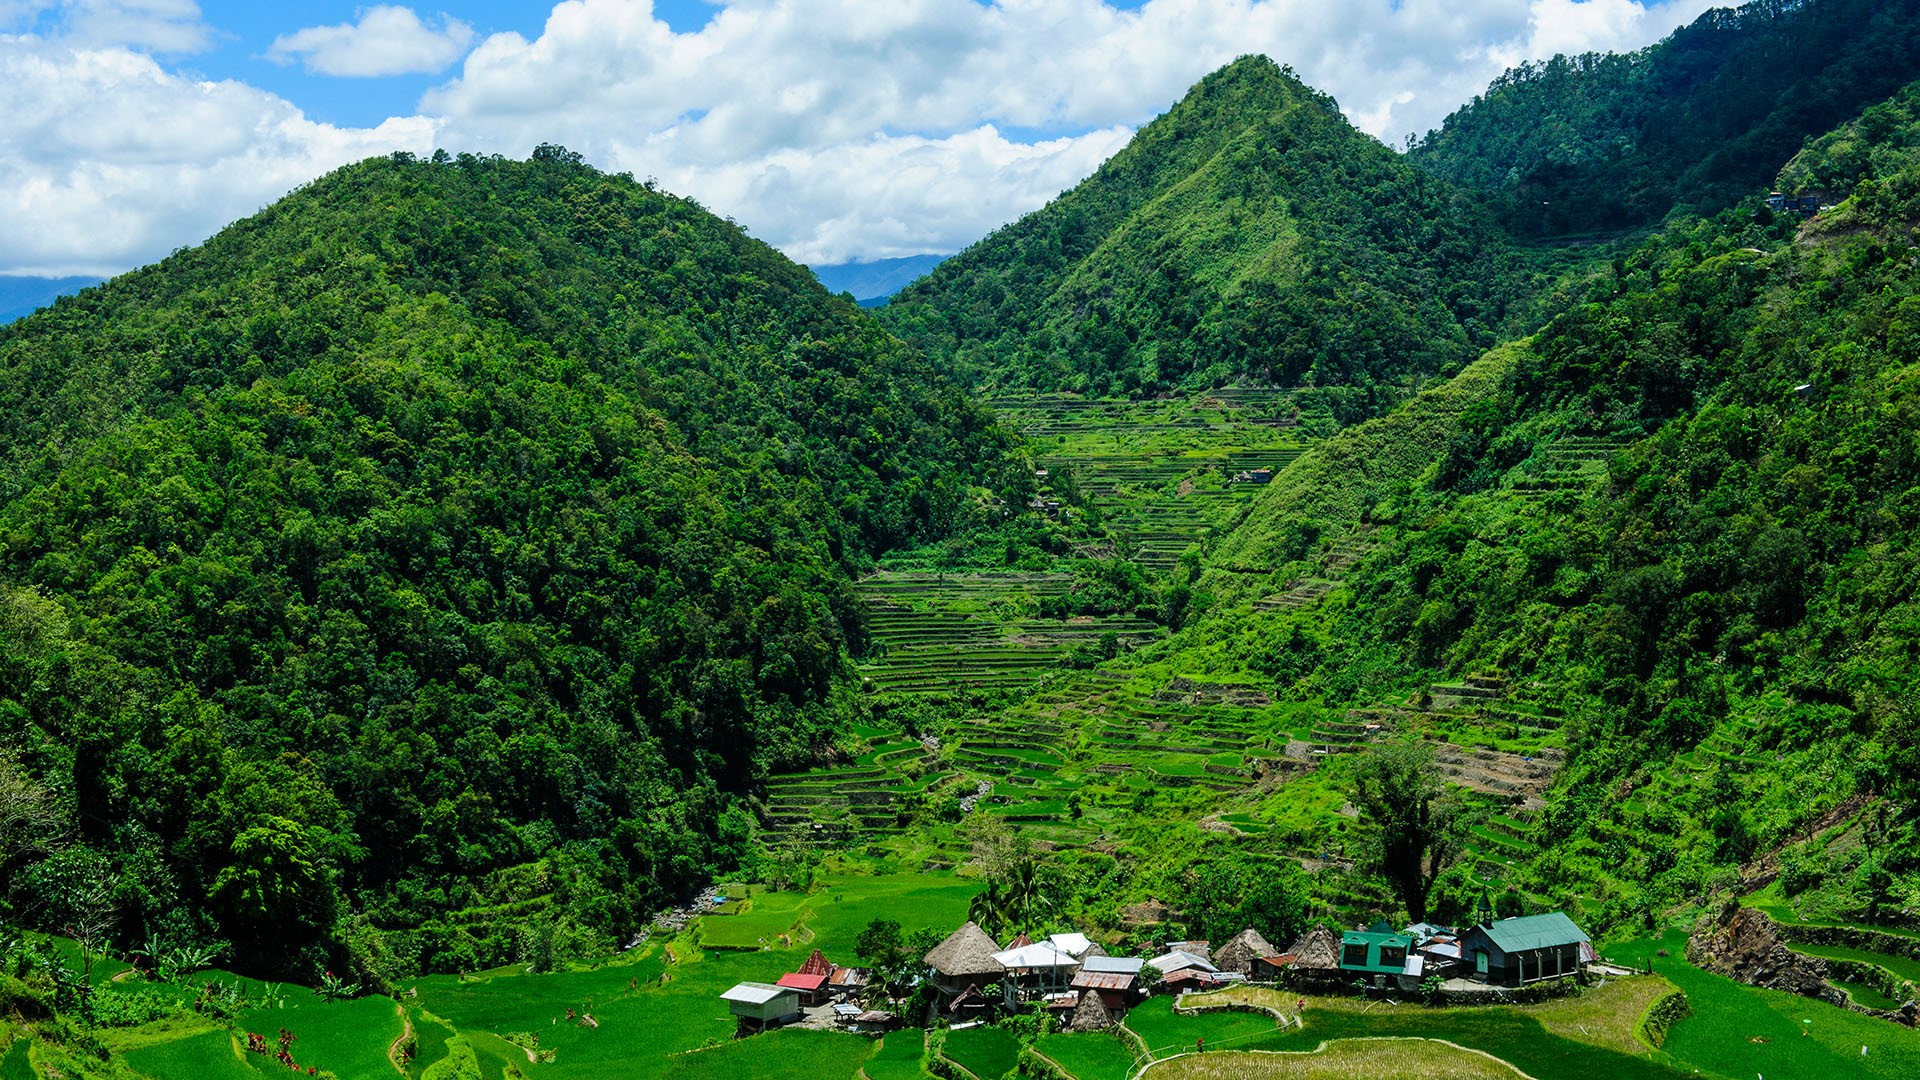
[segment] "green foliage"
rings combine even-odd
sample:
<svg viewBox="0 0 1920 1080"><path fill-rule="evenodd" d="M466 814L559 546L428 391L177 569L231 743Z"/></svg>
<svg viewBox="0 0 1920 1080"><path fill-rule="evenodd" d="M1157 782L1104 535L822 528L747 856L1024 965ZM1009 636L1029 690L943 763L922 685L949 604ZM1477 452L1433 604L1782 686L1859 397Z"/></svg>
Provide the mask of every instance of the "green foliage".
<svg viewBox="0 0 1920 1080"><path fill-rule="evenodd" d="M16 908L52 927L67 923L80 870L112 885L116 936L138 942L157 930L231 941L237 965L300 971L356 960L356 978L387 982L403 971L504 963L527 948L526 925L602 946L743 853L751 832L739 804L770 768L821 754L862 707L847 658L865 637L847 575L892 546L929 543L974 523L993 484L1029 472L1001 458L1010 437L914 354L770 249L695 206L552 152L525 164L465 155L434 163L382 158L340 170L193 249L0 330L0 368L13 396L0 419L0 612L12 632L0 636L0 742L27 749L1 776L15 806L45 807L34 791L72 791L83 847L53 858L9 832L2 852ZM349 936L339 922L350 908L369 919Z"/></svg>
<svg viewBox="0 0 1920 1080"><path fill-rule="evenodd" d="M1351 775L1353 803L1378 830L1371 839L1371 862L1391 881L1412 922L1426 921L1429 897L1434 881L1458 854L1467 825L1461 800L1447 789L1434 766L1435 752L1429 743L1400 740L1367 749L1357 756Z"/></svg>
<svg viewBox="0 0 1920 1080"><path fill-rule="evenodd" d="M1296 939L1308 927L1312 894L1310 884L1296 862L1290 860L1268 861L1241 855L1198 859L1181 873L1180 909L1187 913L1186 932L1188 938L1222 944L1249 926L1280 947Z"/></svg>
<svg viewBox="0 0 1920 1080"><path fill-rule="evenodd" d="M1245 57L1209 76L1083 184L951 259L894 298L879 317L977 383L1140 397L1177 386L1220 386L1239 380L1311 387L1310 404L1344 422L1380 410L1408 379L1458 367L1491 342L1524 276L1479 209L1350 126L1333 103L1263 57Z"/></svg>
<svg viewBox="0 0 1920 1080"><path fill-rule="evenodd" d="M1522 234L1551 235L1650 225L1680 206L1712 213L1765 186L1805 139L1825 133L1920 75L1920 21L1910 7L1863 0L1759 0L1735 8L1711 10L1657 44L1634 54L1561 56L1512 69L1413 146L1408 160L1442 178L1490 194L1509 227ZM1805 177L1816 184L1830 177L1811 172Z"/></svg>

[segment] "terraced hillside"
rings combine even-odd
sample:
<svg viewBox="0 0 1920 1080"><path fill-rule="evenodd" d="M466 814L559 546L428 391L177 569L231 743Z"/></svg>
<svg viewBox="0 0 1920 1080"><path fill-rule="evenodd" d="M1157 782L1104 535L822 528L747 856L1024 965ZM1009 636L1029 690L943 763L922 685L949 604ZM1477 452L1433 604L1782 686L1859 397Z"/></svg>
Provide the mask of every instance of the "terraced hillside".
<svg viewBox="0 0 1920 1080"><path fill-rule="evenodd" d="M1024 685L1045 671L1054 670L1073 651L1097 646L1105 635L1112 634L1116 643L1133 646L1163 633L1157 625L1135 616L1044 618L1036 613L1042 597L1063 595L1073 586L1073 576L1065 573L994 573L962 574L914 571L883 571L861 582L877 654L863 669L866 686L871 690L915 694Z"/></svg>
<svg viewBox="0 0 1920 1080"><path fill-rule="evenodd" d="M1160 570L1172 567L1185 550L1230 526L1242 508L1271 478L1305 451L1302 418L1291 391L1239 387L1144 403L1092 400L1066 394L996 399L994 409L1030 441L1050 489L1073 485L1101 517L1114 553Z"/></svg>

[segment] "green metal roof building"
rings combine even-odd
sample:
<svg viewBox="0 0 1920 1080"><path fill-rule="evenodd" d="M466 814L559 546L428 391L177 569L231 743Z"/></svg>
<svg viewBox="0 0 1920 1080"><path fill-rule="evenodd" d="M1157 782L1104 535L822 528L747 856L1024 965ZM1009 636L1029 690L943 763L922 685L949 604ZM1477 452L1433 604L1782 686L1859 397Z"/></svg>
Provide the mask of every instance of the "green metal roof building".
<svg viewBox="0 0 1920 1080"><path fill-rule="evenodd" d="M1348 931L1342 934L1341 970L1358 974L1399 976L1405 972L1408 955L1414 943L1410 936L1388 932L1366 931Z"/></svg>
<svg viewBox="0 0 1920 1080"><path fill-rule="evenodd" d="M1511 986L1578 973L1593 956L1589 938L1564 913L1556 912L1485 922L1469 928L1461 936L1462 961L1472 964L1472 978L1494 984Z"/></svg>

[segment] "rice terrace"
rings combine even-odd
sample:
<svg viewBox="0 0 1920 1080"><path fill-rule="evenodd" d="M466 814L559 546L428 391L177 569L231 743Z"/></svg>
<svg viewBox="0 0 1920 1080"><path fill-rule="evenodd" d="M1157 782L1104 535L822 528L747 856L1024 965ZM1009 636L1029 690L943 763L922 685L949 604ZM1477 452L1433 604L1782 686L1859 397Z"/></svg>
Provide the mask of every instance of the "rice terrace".
<svg viewBox="0 0 1920 1080"><path fill-rule="evenodd" d="M1065 0L895 5L603 0L520 9L456 0L441 14L382 4L325 27L287 5L0 3L0 51L22 136L1 144L0 406L0 1080L625 1080L1181 1080L1378 1077L1561 1080L1920 1078L1920 4L1880 0L1339 6L1327 0Z"/></svg>

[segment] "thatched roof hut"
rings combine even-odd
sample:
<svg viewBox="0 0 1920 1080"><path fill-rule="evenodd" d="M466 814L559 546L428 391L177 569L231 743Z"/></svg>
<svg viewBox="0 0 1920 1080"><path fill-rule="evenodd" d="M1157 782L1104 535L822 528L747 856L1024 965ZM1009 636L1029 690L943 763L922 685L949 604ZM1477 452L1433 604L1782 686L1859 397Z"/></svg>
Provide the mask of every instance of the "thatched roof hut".
<svg viewBox="0 0 1920 1080"><path fill-rule="evenodd" d="M1001 949L975 922L968 921L945 939L925 956L925 961L937 974L951 978L971 976L996 976L1005 973L1005 966L993 958Z"/></svg>
<svg viewBox="0 0 1920 1080"><path fill-rule="evenodd" d="M1242 931L1214 952L1212 959L1214 965L1218 970L1251 974L1254 959L1276 955L1278 951L1256 930L1249 928Z"/></svg>
<svg viewBox="0 0 1920 1080"><path fill-rule="evenodd" d="M1287 951L1293 956L1295 969L1310 971L1337 971L1340 965L1341 951L1341 936L1323 925L1315 925L1299 938Z"/></svg>
<svg viewBox="0 0 1920 1080"><path fill-rule="evenodd" d="M1082 993L1080 1000L1071 1017L1068 1026L1071 1031L1080 1032L1089 1032L1102 1030L1112 1027L1115 1022L1111 1013L1099 993L1093 990L1087 990Z"/></svg>

